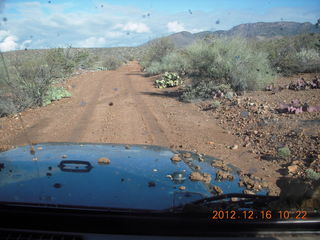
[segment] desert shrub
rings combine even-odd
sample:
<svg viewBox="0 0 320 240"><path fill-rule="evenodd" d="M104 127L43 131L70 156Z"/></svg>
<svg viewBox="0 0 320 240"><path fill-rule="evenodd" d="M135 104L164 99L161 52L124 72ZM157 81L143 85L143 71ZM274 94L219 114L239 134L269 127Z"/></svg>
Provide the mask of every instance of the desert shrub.
<svg viewBox="0 0 320 240"><path fill-rule="evenodd" d="M6 98L3 96L1 96L2 95L0 91L0 116L1 117L3 117L12 114L16 113L16 108L14 104L10 98Z"/></svg>
<svg viewBox="0 0 320 240"><path fill-rule="evenodd" d="M286 146L283 146L285 147L278 148L277 152L277 156L280 158L287 159L289 157L290 157L291 153L290 149Z"/></svg>
<svg viewBox="0 0 320 240"><path fill-rule="evenodd" d="M319 61L316 53L319 53L320 49L320 34L303 34L293 37L285 37L278 39L271 39L260 41L251 42L257 47L257 51L263 51L267 52L268 56L272 68L278 72L284 75L291 75L295 73L304 72L308 72L319 71L320 67L320 61Z"/></svg>
<svg viewBox="0 0 320 240"><path fill-rule="evenodd" d="M157 61L153 61L150 66L146 67L146 71L148 75L155 75L166 72L176 72L180 75L184 75L189 67L187 59L183 57L182 58L183 54L181 51L175 51L163 57L161 62Z"/></svg>
<svg viewBox="0 0 320 240"><path fill-rule="evenodd" d="M298 65L298 68L297 69L301 72L310 72L319 71L320 69L320 51L318 51L315 49L301 49L299 52L295 53L293 61Z"/></svg>
<svg viewBox="0 0 320 240"><path fill-rule="evenodd" d="M162 88L175 87L181 85L183 82L180 77L177 73L171 73L167 72L161 77L163 78L159 80L155 80L155 86L158 88Z"/></svg>
<svg viewBox="0 0 320 240"><path fill-rule="evenodd" d="M299 62L300 61L302 63L315 62L319 62L320 60L320 52L319 52L314 49L303 49L295 54Z"/></svg>
<svg viewBox="0 0 320 240"><path fill-rule="evenodd" d="M53 101L60 100L61 98L70 97L71 97L71 93L66 90L62 87L57 87L51 86L46 93L43 100L43 106L45 106L49 104Z"/></svg>
<svg viewBox="0 0 320 240"><path fill-rule="evenodd" d="M163 57L167 55L174 50L174 43L168 38L161 38L158 40L156 40L150 43L149 44L146 48L145 52L142 58L141 64L143 68L147 68L148 67L154 62L161 62Z"/></svg>
<svg viewBox="0 0 320 240"><path fill-rule="evenodd" d="M10 91L13 95L18 108L22 109L33 106L43 106L43 100L49 88L52 84L55 78L59 77L61 73L57 73L60 71L64 71L60 67L60 61L56 60L52 57L58 53L49 54L42 57L35 57L29 56L21 59L17 59L11 62L12 66L10 82L11 86ZM47 59L50 62L46 62Z"/></svg>
<svg viewBox="0 0 320 240"><path fill-rule="evenodd" d="M254 90L263 88L266 85L273 81L274 77L274 73L270 67L267 56L264 52L256 52L248 43L245 39L237 38L228 39L220 38L222 39L217 39L211 43L199 42L189 47L189 55L191 59L191 63L190 64L192 67L189 74L195 74L201 77L209 78L218 83L228 84L235 90Z"/></svg>
<svg viewBox="0 0 320 240"><path fill-rule="evenodd" d="M122 61L118 58L111 55L112 56L106 56L103 61L102 66L108 70L114 70L120 67L123 63L123 61Z"/></svg>
<svg viewBox="0 0 320 240"><path fill-rule="evenodd" d="M307 178L313 180L317 181L318 180L320 179L320 173L314 171L313 169L309 168L307 169L306 169L305 173Z"/></svg>
<svg viewBox="0 0 320 240"><path fill-rule="evenodd" d="M209 79L205 80L197 81L194 84L186 86L186 87L180 98L182 101L191 102L195 100L203 100L211 98L217 94L217 93L221 94L221 93L225 94L228 92L232 91L230 85L220 84L215 83L217 82L212 81Z"/></svg>
<svg viewBox="0 0 320 240"><path fill-rule="evenodd" d="M0 72L0 84L1 88L0 95L0 114L1 116L19 112L29 107L45 105L45 102L48 102L48 98L51 94L53 82L58 78L62 78L71 74L75 68L84 64L88 58L88 54L84 51L74 51L70 49L64 49L58 48L45 51L40 54L28 54L28 52L24 52L14 55L10 58L4 58L2 52L1 55L2 58Z"/></svg>
<svg viewBox="0 0 320 240"><path fill-rule="evenodd" d="M44 62L52 69L52 73L53 77L58 78L62 78L70 76L70 74L74 72L74 70L78 68L85 69L92 67L97 60L95 56L90 56L88 50L76 49L69 47L64 49L62 48L57 48L46 50Z"/></svg>
<svg viewBox="0 0 320 240"><path fill-rule="evenodd" d="M96 60L97 60L95 56L90 56L88 50L76 50L72 55L72 60L74 61L74 65L78 68L84 69L88 69L88 68L92 67Z"/></svg>
<svg viewBox="0 0 320 240"><path fill-rule="evenodd" d="M70 48L68 49L59 48L49 49L45 56L44 62L50 69L52 77L57 78L61 78L70 75L73 71L76 66L76 64L75 59L73 59L70 52ZM76 60L80 61L79 57L78 60L76 57ZM40 65L42 65L41 62Z"/></svg>
<svg viewBox="0 0 320 240"><path fill-rule="evenodd" d="M152 62L150 66L149 66L145 69L146 75L147 76L152 76L157 75L161 73L163 73L167 71L171 71L165 67L161 62Z"/></svg>
<svg viewBox="0 0 320 240"><path fill-rule="evenodd" d="M215 110L219 108L220 108L221 104L220 101L215 100L215 101L212 102L211 106L213 110Z"/></svg>
<svg viewBox="0 0 320 240"><path fill-rule="evenodd" d="M267 54L262 51L256 51L245 39L237 38L221 38L208 41L200 40L182 50L172 52L162 57L160 61L155 61L146 69L149 74L157 74L169 71L175 72L188 77L192 80L191 86L187 87L184 95L185 99L190 99L192 96L203 99L212 97L212 93L215 92L217 86L224 84L230 85L235 91L252 90L260 89L271 83L275 76L275 72L271 69Z"/></svg>

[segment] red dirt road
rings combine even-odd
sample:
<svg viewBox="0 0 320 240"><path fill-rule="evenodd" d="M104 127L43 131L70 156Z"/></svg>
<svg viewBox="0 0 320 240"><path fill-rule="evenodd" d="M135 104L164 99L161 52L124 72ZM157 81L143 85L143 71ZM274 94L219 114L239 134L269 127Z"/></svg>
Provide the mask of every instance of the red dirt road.
<svg viewBox="0 0 320 240"><path fill-rule="evenodd" d="M0 119L0 144L21 145L30 143L49 142L85 142L108 143L143 144L159 145L178 149L191 150L217 157L240 168L245 172L249 172L261 177L270 182L275 183L276 179L280 174L276 172L276 166L271 166L260 160L246 149L240 146L238 150L231 150L228 146L238 143L238 139L221 128L213 118L193 104L182 103L172 96L174 91L154 88L152 79L144 77L137 62L131 62L115 71L105 71L86 73L68 79L66 83L73 97L60 100L43 108L31 109L21 113L24 129L17 117L6 117Z"/></svg>

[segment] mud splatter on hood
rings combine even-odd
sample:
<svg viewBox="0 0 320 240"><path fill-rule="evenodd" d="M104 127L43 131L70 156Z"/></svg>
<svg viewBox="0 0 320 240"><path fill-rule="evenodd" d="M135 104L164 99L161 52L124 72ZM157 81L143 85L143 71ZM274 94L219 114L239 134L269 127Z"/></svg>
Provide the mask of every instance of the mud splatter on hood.
<svg viewBox="0 0 320 240"><path fill-rule="evenodd" d="M145 145L97 144L83 143L45 143L32 146L36 153L30 155L30 146L24 146L0 153L0 203L31 204L42 204L58 206L123 209L131 209L162 210L222 193L216 191L217 187L221 189L223 193L242 193L246 188L239 186L240 178L235 167L230 165L214 164L217 159L183 151L174 151L164 147ZM225 170L234 177L225 180L216 177ZM179 155L181 161L171 161L175 154ZM258 194L267 194L262 189Z"/></svg>

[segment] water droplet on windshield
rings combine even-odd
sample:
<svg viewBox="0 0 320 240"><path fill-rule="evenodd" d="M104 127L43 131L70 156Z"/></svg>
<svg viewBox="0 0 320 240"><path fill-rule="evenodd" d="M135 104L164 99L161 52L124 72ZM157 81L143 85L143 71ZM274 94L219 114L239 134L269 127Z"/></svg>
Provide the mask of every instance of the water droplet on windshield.
<svg viewBox="0 0 320 240"><path fill-rule="evenodd" d="M0 171L5 168L4 165L4 163L0 163Z"/></svg>
<svg viewBox="0 0 320 240"><path fill-rule="evenodd" d="M33 146L31 146L30 150L30 154L34 155L35 154L35 150Z"/></svg>
<svg viewBox="0 0 320 240"><path fill-rule="evenodd" d="M61 188L63 186L59 183L56 183L52 186L55 188Z"/></svg>
<svg viewBox="0 0 320 240"><path fill-rule="evenodd" d="M156 183L152 181L151 181L149 182L148 183L148 187L155 187L156 185Z"/></svg>
<svg viewBox="0 0 320 240"><path fill-rule="evenodd" d="M82 101L78 104L80 104L80 106L85 106L87 103L84 101Z"/></svg>

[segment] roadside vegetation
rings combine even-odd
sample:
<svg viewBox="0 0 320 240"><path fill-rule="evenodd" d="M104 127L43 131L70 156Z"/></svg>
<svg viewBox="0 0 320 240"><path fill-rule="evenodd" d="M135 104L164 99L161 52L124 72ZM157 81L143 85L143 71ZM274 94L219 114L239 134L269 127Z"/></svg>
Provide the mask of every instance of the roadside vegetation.
<svg viewBox="0 0 320 240"><path fill-rule="evenodd" d="M320 70L320 34L304 34L293 37L285 37L277 39L251 40L236 37L230 38L207 38L196 42L184 48L174 48L174 45L166 38L154 42L148 46L141 63L146 75L155 75L167 73L176 73L183 79L186 84L183 88L182 100L187 101L192 101L196 99L202 100L214 97L218 95L224 95L231 91L238 92L260 90L273 83L277 75L290 75L303 72L315 72Z"/></svg>
<svg viewBox="0 0 320 240"><path fill-rule="evenodd" d="M255 46L258 51L264 51L268 53L268 58L270 62L272 68L279 73L283 75L288 76L292 75L296 73L301 73L320 72L320 34L313 33L315 34L305 34L299 35L292 37L286 37L278 39L273 39L251 42Z"/></svg>
<svg viewBox="0 0 320 240"><path fill-rule="evenodd" d="M97 54L98 49L77 49L69 47L70 48L59 48L44 50L34 50L16 51L5 53L1 53L0 66L0 117L20 112L27 108L47 105L56 100L66 97L70 97L72 94L62 87L60 85L67 77L82 70L87 71L112 70L116 69L129 60L133 59L133 50L117 48L113 49L105 49Z"/></svg>
<svg viewBox="0 0 320 240"><path fill-rule="evenodd" d="M155 82L156 87L162 88L182 86L181 100L186 101L202 100L225 96L232 96L239 92L263 89L273 83L277 75L289 76L296 73L320 72L320 34L303 34L292 37L284 37L275 39L251 40L236 37L228 38L209 37L198 41L184 48L176 48L173 42L168 37L152 41L146 45L138 47L133 47L78 49L69 47L45 50L38 50L16 51L3 54L0 66L0 116L16 113L30 107L48 105L51 101L70 96L67 90L63 91L57 84L63 81L63 79L81 70L89 71L110 70L115 70L128 61L138 60L147 76L161 75Z"/></svg>

